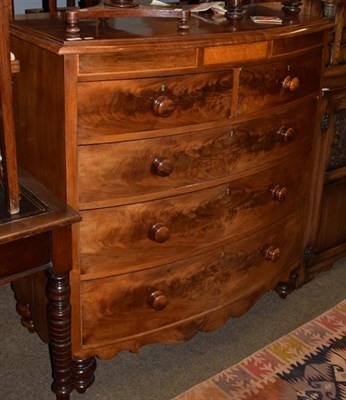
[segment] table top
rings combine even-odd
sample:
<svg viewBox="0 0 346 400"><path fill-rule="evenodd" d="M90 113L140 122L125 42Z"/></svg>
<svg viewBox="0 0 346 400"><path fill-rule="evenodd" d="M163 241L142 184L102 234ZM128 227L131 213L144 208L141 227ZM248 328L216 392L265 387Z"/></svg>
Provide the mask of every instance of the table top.
<svg viewBox="0 0 346 400"><path fill-rule="evenodd" d="M49 191L25 172L21 171L20 176L21 198L20 202L21 210L18 214L10 215L5 211L7 205L3 204L5 200L4 196L0 195L1 206L0 221L0 245L6 243L23 238L62 227L80 221L81 218L79 214L56 197Z"/></svg>
<svg viewBox="0 0 346 400"><path fill-rule="evenodd" d="M260 5L251 5L246 8L246 13L243 19L239 21L232 21L224 18L217 22L213 21L208 14L193 15L187 20L190 27L187 32L178 32L177 27L177 19L173 18L134 17L123 17L109 18L100 23L93 19L79 21L80 33L72 39L66 31L67 24L64 13L46 14L30 14L23 16L18 16L12 24L12 32L17 36L26 35L26 39L37 43L61 54L80 52L84 47L136 45L146 46L153 45L157 46L166 45L180 47L189 42L207 43L211 41L225 40L229 43L243 43L282 38L292 35L298 36L333 26L330 21L317 17L300 14L296 17L289 17L280 8ZM255 15L277 16L282 18L282 24L278 25L264 24L255 24L250 17Z"/></svg>

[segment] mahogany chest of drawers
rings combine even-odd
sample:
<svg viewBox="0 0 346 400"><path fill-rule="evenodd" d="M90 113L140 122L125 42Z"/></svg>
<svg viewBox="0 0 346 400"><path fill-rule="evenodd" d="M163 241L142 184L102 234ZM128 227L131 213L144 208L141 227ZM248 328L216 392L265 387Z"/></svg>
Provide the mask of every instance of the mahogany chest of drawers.
<svg viewBox="0 0 346 400"><path fill-rule="evenodd" d="M31 17L12 23L12 48L22 66L15 82L19 163L82 214L82 222L73 230L74 268L70 276L72 311L72 353L82 366L91 357L109 358L124 350L136 351L147 343L185 341L198 331L215 329L231 316L241 316L265 291L277 288L284 297L292 288L288 283L294 275L301 282L304 278L303 260L314 197L314 163L316 159L315 118L319 103L325 34L329 22L302 16L279 27L257 26L247 18L237 25L214 25L191 17L189 30L184 36L176 31L176 21L150 18L118 18L96 28L94 20L83 23L79 40L69 41L66 37L63 21L56 17ZM35 291L44 292L43 284L36 284ZM41 308L43 301L36 301L34 307ZM254 14L264 10L254 8Z"/></svg>

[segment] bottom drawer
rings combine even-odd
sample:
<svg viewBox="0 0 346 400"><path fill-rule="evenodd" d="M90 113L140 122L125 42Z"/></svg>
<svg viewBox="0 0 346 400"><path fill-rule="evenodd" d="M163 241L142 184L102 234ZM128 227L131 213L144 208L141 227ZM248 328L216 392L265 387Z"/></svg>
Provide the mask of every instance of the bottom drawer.
<svg viewBox="0 0 346 400"><path fill-rule="evenodd" d="M258 291L298 259L302 254L303 209L299 209L279 222L253 235L208 253L179 262L146 270L100 279L81 282L83 346L90 346L114 343L128 340L136 335L144 335L162 329L168 325L180 324L185 320L191 319L246 297ZM270 246L272 251L266 252Z"/></svg>

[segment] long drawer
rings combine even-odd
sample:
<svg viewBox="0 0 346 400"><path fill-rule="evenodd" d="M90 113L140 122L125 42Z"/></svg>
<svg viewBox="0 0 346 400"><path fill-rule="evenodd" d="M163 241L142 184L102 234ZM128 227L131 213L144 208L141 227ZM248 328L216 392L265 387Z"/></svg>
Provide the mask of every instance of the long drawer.
<svg viewBox="0 0 346 400"><path fill-rule="evenodd" d="M173 194L175 190L185 187L185 191L191 191L193 186L224 178L243 170L250 169L289 155L304 152L310 147L313 130L306 115L314 115L317 100L312 100L290 109L272 114L268 117L254 120L235 125L178 135L142 140L109 144L78 146L80 209L95 208L133 202L144 197L149 199L157 195Z"/></svg>
<svg viewBox="0 0 346 400"><path fill-rule="evenodd" d="M82 300L82 317L83 345L89 346L127 340L138 335L150 333L170 325L179 324L187 319L201 315L236 301L260 290L299 258L302 252L303 208L296 211L287 218L254 235L237 242L224 246L206 254L169 265L108 278L82 282L81 292Z"/></svg>
<svg viewBox="0 0 346 400"><path fill-rule="evenodd" d="M123 133L169 128L210 121L225 120L229 119L232 99L233 77L233 71L230 69L225 71L177 76L98 82L79 82L78 87L78 122L79 142L83 144L84 140L103 135L115 135Z"/></svg>
<svg viewBox="0 0 346 400"><path fill-rule="evenodd" d="M114 274L147 268L182 259L205 251L231 238L235 239L247 232L253 232L279 220L305 202L307 182L310 177L309 163L310 153L299 155L281 164L277 164L271 168L221 185L187 194L151 201L105 209L82 212L82 221L80 227L80 264L82 274Z"/></svg>

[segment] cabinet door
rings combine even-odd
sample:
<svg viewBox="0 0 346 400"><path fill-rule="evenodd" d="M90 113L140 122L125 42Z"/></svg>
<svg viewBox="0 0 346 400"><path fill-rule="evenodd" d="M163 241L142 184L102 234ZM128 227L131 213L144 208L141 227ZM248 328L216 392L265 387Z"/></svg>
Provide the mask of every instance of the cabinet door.
<svg viewBox="0 0 346 400"><path fill-rule="evenodd" d="M343 244L346 243L346 206L345 208L346 200L346 176L342 180L330 183L325 185L322 198L322 208L319 233L318 238L318 247L319 251L324 251Z"/></svg>
<svg viewBox="0 0 346 400"><path fill-rule="evenodd" d="M344 244L346 250L346 144L346 89L333 92L327 97L328 104L327 107L327 114L329 117L329 126L326 132L328 145L326 152L326 158L324 178L324 184L322 196L319 226L316 244L318 253L331 249L336 246Z"/></svg>

